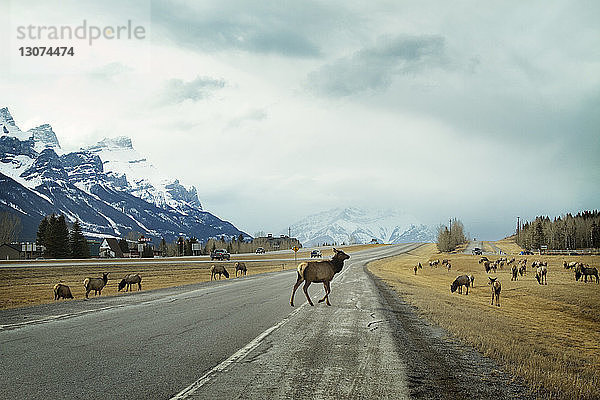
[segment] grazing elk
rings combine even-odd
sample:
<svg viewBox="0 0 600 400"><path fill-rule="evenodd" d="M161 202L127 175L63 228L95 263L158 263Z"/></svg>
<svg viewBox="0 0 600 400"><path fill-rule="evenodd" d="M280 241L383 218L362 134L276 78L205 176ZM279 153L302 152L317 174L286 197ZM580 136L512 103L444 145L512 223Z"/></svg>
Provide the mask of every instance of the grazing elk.
<svg viewBox="0 0 600 400"><path fill-rule="evenodd" d="M108 272L104 273L102 278L86 278L83 282L84 288L85 286L86 292L85 296L87 300L90 291L94 290L96 295L101 295L101 291L107 283L108 279Z"/></svg>
<svg viewBox="0 0 600 400"><path fill-rule="evenodd" d="M479 263L480 264L486 261L488 261L490 260L486 257L484 256L480 258Z"/></svg>
<svg viewBox="0 0 600 400"><path fill-rule="evenodd" d="M240 273L240 277L243 273L244 277L247 273L247 268L245 263L243 262L237 262L233 265L235 266L235 271L236 277L238 276L238 272Z"/></svg>
<svg viewBox="0 0 600 400"><path fill-rule="evenodd" d="M512 265L511 268L511 275L512 273L511 281L517 281L518 269L516 265Z"/></svg>
<svg viewBox="0 0 600 400"><path fill-rule="evenodd" d="M469 275L470 283L471 283L471 287L474 287L474 279L475 279L473 275Z"/></svg>
<svg viewBox="0 0 600 400"><path fill-rule="evenodd" d="M578 282L580 278L584 278L582 279L586 284L587 282L588 275L590 277L590 281L593 282L593 277L597 278L596 279L596 282L599 283L599 278L598 269L595 267L587 267L582 265L580 266L578 265L575 270L575 277Z"/></svg>
<svg viewBox="0 0 600 400"><path fill-rule="evenodd" d="M535 277L539 284L541 285L543 284L547 285L547 267L543 265L542 265L537 268Z"/></svg>
<svg viewBox="0 0 600 400"><path fill-rule="evenodd" d="M54 286L53 291L54 289L54 300L59 300L60 298L67 299L73 299L69 286L59 283Z"/></svg>
<svg viewBox="0 0 600 400"><path fill-rule="evenodd" d="M501 290L501 285L499 281L498 282L497 277L495 278L488 277L489 279L489 284L491 285L492 293L492 298L491 305L495 304L494 303L494 298L495 298L497 306L500 307L499 298Z"/></svg>
<svg viewBox="0 0 600 400"><path fill-rule="evenodd" d="M462 286L466 286L466 295L468 295L468 291L471 281L470 277L467 275L459 275L461 276L457 276L453 283L450 286L451 292L454 293L458 288L458 293L462 295Z"/></svg>
<svg viewBox="0 0 600 400"><path fill-rule="evenodd" d="M521 265L518 269L518 271L521 276L526 275L526 267L525 265Z"/></svg>
<svg viewBox="0 0 600 400"><path fill-rule="evenodd" d="M563 261L563 266L565 269L569 269L577 267L578 263L579 262L575 262L575 261L567 263L566 261Z"/></svg>
<svg viewBox="0 0 600 400"><path fill-rule="evenodd" d="M221 275L224 275L227 279L229 278L229 274L228 272L223 265L212 265L210 269L211 275L211 281L212 281L214 277L215 281L217 273L219 276L219 280L221 279Z"/></svg>
<svg viewBox="0 0 600 400"><path fill-rule="evenodd" d="M334 254L332 260L310 261L300 263L297 268L297 280L293 288L290 300L290 305L294 306L294 293L304 280L303 290L310 305L314 305L310 298L307 290L311 283L324 283L325 295L318 303L325 301L328 306L331 306L328 296L330 293L330 283L336 273L341 272L345 260L351 257L340 250L333 248Z"/></svg>
<svg viewBox="0 0 600 400"><path fill-rule="evenodd" d="M413 269L414 269L414 274L417 275L418 266L415 265Z"/></svg>
<svg viewBox="0 0 600 400"><path fill-rule="evenodd" d="M122 291L121 290L126 287L126 292L132 290L132 285L137 284L138 286L138 291L142 290L141 285L142 277L138 274L128 274L119 282L118 287L118 291Z"/></svg>

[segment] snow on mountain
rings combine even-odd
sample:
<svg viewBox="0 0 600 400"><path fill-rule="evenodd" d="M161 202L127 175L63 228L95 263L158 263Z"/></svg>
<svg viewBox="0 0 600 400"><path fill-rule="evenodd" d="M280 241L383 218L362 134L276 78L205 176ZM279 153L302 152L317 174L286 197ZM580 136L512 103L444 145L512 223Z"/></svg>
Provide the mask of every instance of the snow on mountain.
<svg viewBox="0 0 600 400"><path fill-rule="evenodd" d="M52 128L49 124L44 124L37 127L31 129L27 131L27 132L34 141L34 150L41 153L44 149L49 148L53 149L58 155L62 154L62 149L57 138L57 137Z"/></svg>
<svg viewBox="0 0 600 400"><path fill-rule="evenodd" d="M188 188L179 183L177 179L173 180L166 177L145 158L134 149L130 138L121 136L116 138L106 138L94 145L81 150L97 155L102 160L104 172L115 182L127 183L126 188L130 194L161 207L172 207L184 215L188 214L192 210L203 210L196 191L193 186Z"/></svg>
<svg viewBox="0 0 600 400"><path fill-rule="evenodd" d="M64 154L51 125L45 124L24 132L18 127L7 108L0 108L0 210L18 211L23 221L23 237L28 240L34 239L37 226L42 218L52 212L64 214L69 221L80 220L85 234L98 237L115 236L134 230L156 238L163 237L167 240L172 240L182 234L205 240L211 237L247 235L228 222L222 220L203 210L194 187L184 187L178 180L162 177L158 170L134 149L130 139L126 137L107 139L80 151Z"/></svg>
<svg viewBox="0 0 600 400"><path fill-rule="evenodd" d="M431 229L420 223L412 216L392 210L368 210L357 208L349 208L343 209L337 208L306 217L291 226L293 236L297 237L304 246L313 246L325 243L344 243L349 244L368 243L375 239L380 243L428 242L434 240L434 235Z"/></svg>

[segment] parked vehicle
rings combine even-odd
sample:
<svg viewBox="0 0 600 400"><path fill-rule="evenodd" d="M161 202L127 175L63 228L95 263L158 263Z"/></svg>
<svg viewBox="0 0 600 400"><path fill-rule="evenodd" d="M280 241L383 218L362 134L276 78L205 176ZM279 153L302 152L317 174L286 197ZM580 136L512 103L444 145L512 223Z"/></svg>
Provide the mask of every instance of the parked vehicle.
<svg viewBox="0 0 600 400"><path fill-rule="evenodd" d="M211 260L230 260L230 254L224 249L217 249L212 252L211 253Z"/></svg>
<svg viewBox="0 0 600 400"><path fill-rule="evenodd" d="M319 250L314 250L312 251L311 252L311 258L321 258L322 256L321 251Z"/></svg>
<svg viewBox="0 0 600 400"><path fill-rule="evenodd" d="M257 253L255 254L262 254L266 252L264 248L262 247L258 247L255 252Z"/></svg>

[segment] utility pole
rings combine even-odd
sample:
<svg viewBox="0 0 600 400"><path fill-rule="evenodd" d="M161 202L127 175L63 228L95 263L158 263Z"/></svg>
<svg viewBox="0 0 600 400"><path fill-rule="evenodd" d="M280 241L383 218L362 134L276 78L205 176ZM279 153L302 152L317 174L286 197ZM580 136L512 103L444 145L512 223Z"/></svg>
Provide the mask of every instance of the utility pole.
<svg viewBox="0 0 600 400"><path fill-rule="evenodd" d="M520 242L520 218L518 215L517 220L517 241Z"/></svg>
<svg viewBox="0 0 600 400"><path fill-rule="evenodd" d="M288 237L291 238L291 227L288 227Z"/></svg>

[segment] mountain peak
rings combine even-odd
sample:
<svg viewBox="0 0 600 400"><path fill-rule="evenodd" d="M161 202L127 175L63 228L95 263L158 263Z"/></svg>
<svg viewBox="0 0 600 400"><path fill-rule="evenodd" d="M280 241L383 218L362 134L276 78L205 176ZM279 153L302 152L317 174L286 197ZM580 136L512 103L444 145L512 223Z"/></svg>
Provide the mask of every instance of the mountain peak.
<svg viewBox="0 0 600 400"><path fill-rule="evenodd" d="M36 151L40 152L47 148L52 148L56 150L61 149L59 142L55 133L52 128L50 124L44 124L37 127L33 128L28 131L33 139L35 143Z"/></svg>
<svg viewBox="0 0 600 400"><path fill-rule="evenodd" d="M14 120L7 107L3 107L5 108L0 108L0 124L4 124L8 125L15 126L15 124Z"/></svg>
<svg viewBox="0 0 600 400"><path fill-rule="evenodd" d="M97 144L89 147L84 150L94 151L95 150L112 150L129 149L133 149L131 138L124 136L121 136L113 138L105 138L97 143Z"/></svg>
<svg viewBox="0 0 600 400"><path fill-rule="evenodd" d="M426 226L421 224L412 216L393 209L388 210L380 209L366 209L355 207L333 209L309 216L291 226L293 234L305 245L316 245L324 243L368 243L373 239L377 239L379 243L396 243L420 241L430 241L434 238L430 229Z"/></svg>

